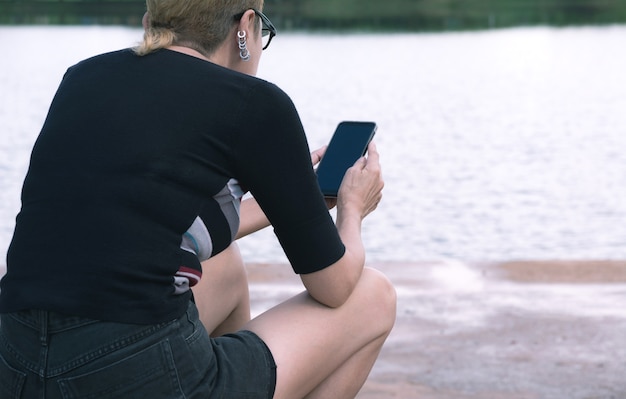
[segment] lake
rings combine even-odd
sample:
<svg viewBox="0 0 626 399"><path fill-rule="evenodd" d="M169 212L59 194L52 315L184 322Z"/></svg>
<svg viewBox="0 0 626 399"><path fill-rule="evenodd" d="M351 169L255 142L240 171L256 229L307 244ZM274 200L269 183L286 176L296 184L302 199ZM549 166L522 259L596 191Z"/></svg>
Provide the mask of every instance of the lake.
<svg viewBox="0 0 626 399"><path fill-rule="evenodd" d="M378 123L377 141L386 180L385 196L378 210L364 221L363 234L370 261L415 261L453 259L468 261L494 261L520 259L626 259L626 30L626 26L568 28L525 28L457 33L419 34L279 34L264 54L258 76L276 83L291 95L300 113L312 148L328 142L337 123L343 120L372 120ZM50 102L66 68L88 56L133 45L141 39L140 29L119 27L0 27L0 251L2 264L19 208L20 188L28 166L30 151L45 117ZM286 262L270 228L240 242L245 259L252 262Z"/></svg>

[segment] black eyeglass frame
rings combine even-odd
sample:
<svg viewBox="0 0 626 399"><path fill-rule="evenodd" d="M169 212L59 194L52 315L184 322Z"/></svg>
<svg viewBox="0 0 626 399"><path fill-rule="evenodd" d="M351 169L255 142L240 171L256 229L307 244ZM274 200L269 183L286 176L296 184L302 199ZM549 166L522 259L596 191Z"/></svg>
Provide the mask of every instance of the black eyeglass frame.
<svg viewBox="0 0 626 399"><path fill-rule="evenodd" d="M277 34L277 30L273 24L266 15L265 15L260 11L256 9L252 8L250 9L255 12L255 14L262 20L262 38L269 35L270 37L266 45L261 49L264 50L268 48L272 40ZM243 12L233 16L236 21L240 20L243 16L245 12Z"/></svg>

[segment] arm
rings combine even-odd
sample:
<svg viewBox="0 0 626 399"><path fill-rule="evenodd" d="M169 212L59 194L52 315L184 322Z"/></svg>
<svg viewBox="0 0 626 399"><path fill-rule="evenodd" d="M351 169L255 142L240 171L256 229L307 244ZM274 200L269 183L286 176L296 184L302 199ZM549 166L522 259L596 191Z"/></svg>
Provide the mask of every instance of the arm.
<svg viewBox="0 0 626 399"><path fill-rule="evenodd" d="M240 225L235 240L239 239L269 226L270 223L266 216L254 198L249 198L241 202L240 215Z"/></svg>
<svg viewBox="0 0 626 399"><path fill-rule="evenodd" d="M332 265L324 269L313 273L301 275L302 281L310 295L319 302L330 307L337 307L345 303L350 296L360 277L365 263L365 252L361 237L361 221L376 208L382 197L382 189L384 185L379 160L379 155L373 142L368 148L368 157L359 159L352 168L347 171L339 191L337 207L337 229L346 249L345 255Z"/></svg>
<svg viewBox="0 0 626 399"><path fill-rule="evenodd" d="M341 306L350 296L360 280L365 258L360 229L362 219L377 206L383 185L376 148L372 144L369 156L360 160L346 173L337 200L337 217L334 222L328 210L329 203L324 201L313 169L305 133L293 102L283 91L271 84L260 84L252 91L245 107L240 108L243 117L237 119L236 133L231 153L237 176L241 184L248 188L269 220L280 243L295 272L301 275L305 286L312 298L325 305L332 307Z"/></svg>
<svg viewBox="0 0 626 399"><path fill-rule="evenodd" d="M241 202L240 215L240 226L235 239L239 239L262 229L269 226L270 223L262 209L254 198L249 198ZM311 158L313 165L318 165L326 150L326 145L316 150L311 153ZM328 207L331 208L335 204L332 202L328 202Z"/></svg>

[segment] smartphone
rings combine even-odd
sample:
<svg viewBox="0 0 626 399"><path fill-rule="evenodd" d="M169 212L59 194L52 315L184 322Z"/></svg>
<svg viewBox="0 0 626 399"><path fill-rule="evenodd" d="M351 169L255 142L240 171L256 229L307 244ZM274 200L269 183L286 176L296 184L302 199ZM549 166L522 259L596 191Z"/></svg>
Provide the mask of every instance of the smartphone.
<svg viewBox="0 0 626 399"><path fill-rule="evenodd" d="M317 169L317 177L320 188L325 197L336 197L343 178L348 168L352 167L357 160L366 153L368 145L372 139L378 126L373 122L344 121L338 125L329 143L326 151Z"/></svg>

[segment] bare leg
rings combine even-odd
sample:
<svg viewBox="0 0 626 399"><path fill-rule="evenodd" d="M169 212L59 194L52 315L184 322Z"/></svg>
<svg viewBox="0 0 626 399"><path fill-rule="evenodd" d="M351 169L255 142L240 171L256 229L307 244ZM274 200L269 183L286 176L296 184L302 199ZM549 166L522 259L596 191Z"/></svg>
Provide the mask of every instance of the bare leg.
<svg viewBox="0 0 626 399"><path fill-rule="evenodd" d="M196 305L199 311L200 319L209 333L214 337L239 330L246 323L250 320L250 306L248 285L245 267L237 244L233 243L226 250L202 263L203 273L202 279L193 289Z"/></svg>
<svg viewBox="0 0 626 399"><path fill-rule="evenodd" d="M349 359L337 369L325 380L306 396L307 399L321 398L354 398L366 381L369 374L378 356L388 334L386 334L366 346Z"/></svg>
<svg viewBox="0 0 626 399"><path fill-rule="evenodd" d="M344 305L335 309L324 306L315 301L307 294L303 293L269 310L253 320L244 327L258 334L270 348L277 364L277 382L275 398L354 398L365 381L395 320L396 295L391 283L378 271L366 268L352 295Z"/></svg>

